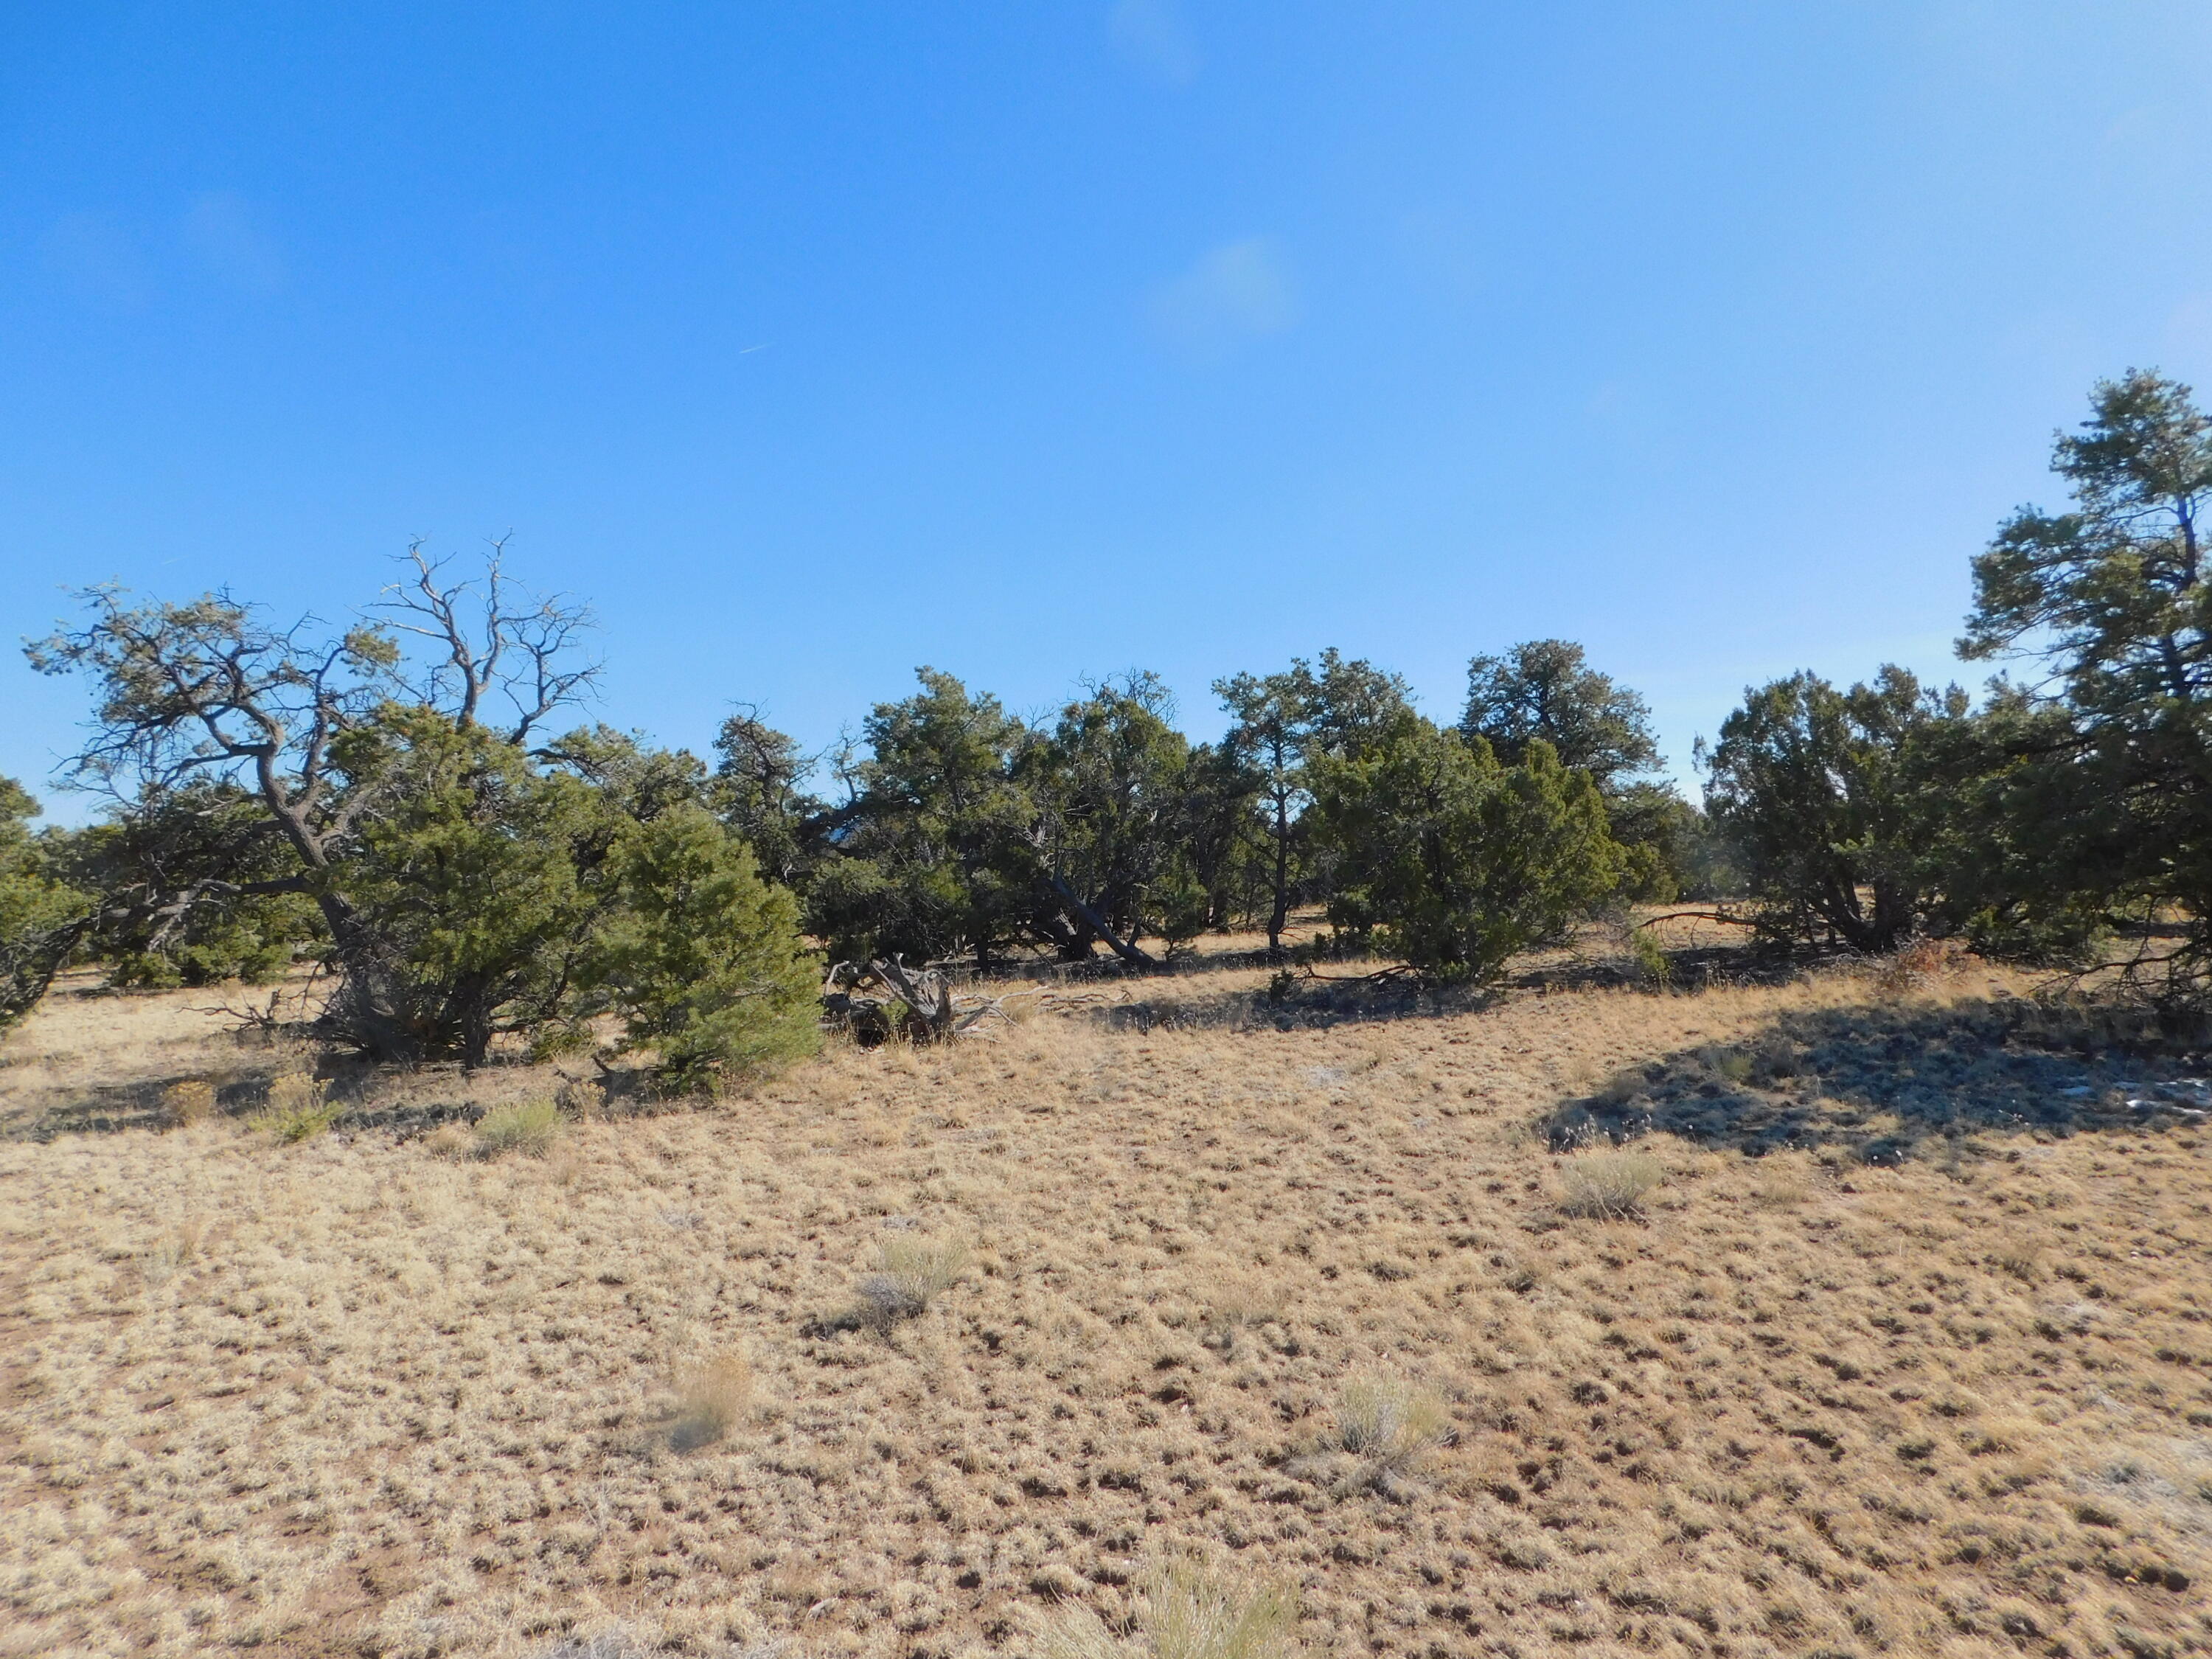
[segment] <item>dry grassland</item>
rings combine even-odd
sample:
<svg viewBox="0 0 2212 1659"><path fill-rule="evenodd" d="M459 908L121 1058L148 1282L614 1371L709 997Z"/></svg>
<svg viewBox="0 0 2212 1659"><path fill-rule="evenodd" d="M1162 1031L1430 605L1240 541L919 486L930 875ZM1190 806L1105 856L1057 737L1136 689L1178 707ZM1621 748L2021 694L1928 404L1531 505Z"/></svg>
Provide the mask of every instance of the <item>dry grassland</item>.
<svg viewBox="0 0 2212 1659"><path fill-rule="evenodd" d="M250 1122L271 1074L303 1062L227 1039L190 996L56 999L0 1052L0 1654L540 1655L621 1632L603 1651L1030 1655L1079 1606L1122 1632L1146 1572L1194 1556L1220 1583L1294 1595L1307 1648L1337 1655L2182 1655L2212 1644L2212 1181L2191 1109L2142 1100L2157 1068L2051 1050L1980 971L1890 988L1853 975L1682 994L1575 989L1445 1008L1333 986L1268 1002L1264 972L1237 969L1065 1000L951 1052L838 1049L748 1097L663 1115L571 1121L495 1158L423 1108L544 1098L553 1078L526 1069L337 1083L337 1128L291 1143ZM1610 1130L1643 1128L1656 1173L1577 1163ZM191 1127L159 1127L159 1089L200 1076L214 1104Z"/></svg>

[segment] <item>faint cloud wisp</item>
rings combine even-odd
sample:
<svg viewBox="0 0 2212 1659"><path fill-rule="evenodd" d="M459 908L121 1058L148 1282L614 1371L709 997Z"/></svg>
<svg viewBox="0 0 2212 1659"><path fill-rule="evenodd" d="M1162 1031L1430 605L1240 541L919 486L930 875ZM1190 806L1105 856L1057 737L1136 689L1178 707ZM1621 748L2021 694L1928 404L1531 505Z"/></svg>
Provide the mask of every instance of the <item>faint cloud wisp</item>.
<svg viewBox="0 0 2212 1659"><path fill-rule="evenodd" d="M1176 349L1199 361L1218 360L1245 340L1280 332L1297 322L1300 310L1285 263L1269 239L1255 237L1224 243L1202 254L1188 270L1155 289L1147 303L1148 319L1158 335Z"/></svg>
<svg viewBox="0 0 2212 1659"><path fill-rule="evenodd" d="M1118 0L1109 16L1109 35L1115 50L1129 64L1155 79L1172 86L1186 86L1196 76L1202 62L1191 31L1174 0Z"/></svg>
<svg viewBox="0 0 2212 1659"><path fill-rule="evenodd" d="M245 200L234 194L223 192L199 196L186 212L184 223L184 241L205 270L227 285L246 294L265 296L283 288L288 274L284 260L276 244L253 224Z"/></svg>

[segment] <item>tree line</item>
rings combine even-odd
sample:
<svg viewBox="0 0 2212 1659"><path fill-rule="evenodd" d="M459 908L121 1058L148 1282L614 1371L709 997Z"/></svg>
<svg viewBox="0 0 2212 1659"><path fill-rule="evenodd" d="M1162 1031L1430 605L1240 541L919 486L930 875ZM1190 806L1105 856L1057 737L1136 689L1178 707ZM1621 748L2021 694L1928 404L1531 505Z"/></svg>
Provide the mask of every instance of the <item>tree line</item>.
<svg viewBox="0 0 2212 1659"><path fill-rule="evenodd" d="M594 683L581 607L522 592L497 548L471 580L415 547L398 581L349 628L283 627L226 593L173 604L88 589L83 620L27 647L37 670L82 677L94 697L88 740L62 778L104 799L90 828L34 832L28 793L0 780L0 1020L21 1016L69 962L94 962L125 987L273 979L311 958L332 976L319 1018L325 1035L378 1060L485 1059L503 1039L545 1053L586 1043L606 1017L673 1083L703 1084L780 1062L811 1045L822 959L961 960L984 972L1026 957L1157 963L1207 931L1252 927L1279 956L1293 909L1322 906L1336 948L1378 951L1437 981L1482 981L1595 914L1636 903L1739 899L1728 913L1765 938L1881 952L1920 933L1961 937L1988 954L2076 965L2112 959L2117 939L2175 993L2203 980L2212 903L2207 585L2199 567L2197 509L2212 478L2212 427L2185 386L2137 372L2095 388L2090 418L2053 455L2071 507L2017 511L1978 557L1962 657L2016 661L1976 699L1890 666L1845 690L1805 672L1753 688L1698 756L1705 798L1693 805L1662 778L1648 706L1564 640L1534 640L1471 662L1466 704L1450 725L1423 714L1396 674L1334 651L1217 681L1224 735L1193 743L1161 681L1141 671L1094 683L1040 720L931 667L830 755L810 755L748 705L731 714L707 759L592 724L556 732Z"/></svg>

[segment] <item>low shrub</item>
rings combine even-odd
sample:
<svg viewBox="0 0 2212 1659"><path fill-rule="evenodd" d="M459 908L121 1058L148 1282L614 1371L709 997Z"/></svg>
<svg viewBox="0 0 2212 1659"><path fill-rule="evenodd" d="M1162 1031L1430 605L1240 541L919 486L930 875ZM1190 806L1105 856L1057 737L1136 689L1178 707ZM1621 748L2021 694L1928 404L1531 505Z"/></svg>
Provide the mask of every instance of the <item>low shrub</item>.
<svg viewBox="0 0 2212 1659"><path fill-rule="evenodd" d="M476 1145L476 1137L470 1127L461 1122L450 1121L440 1125L422 1137L423 1148L434 1156L450 1158L460 1158L472 1152Z"/></svg>
<svg viewBox="0 0 2212 1659"><path fill-rule="evenodd" d="M1398 1378L1364 1376L1348 1381L1340 1395L1336 1414L1336 1438L1342 1449L1390 1468L1402 1468L1441 1437L1449 1420L1443 1401L1433 1393Z"/></svg>
<svg viewBox="0 0 2212 1659"><path fill-rule="evenodd" d="M1048 1626L1041 1645L1045 1659L1286 1659L1297 1650L1297 1610L1291 1593L1270 1584L1243 1595L1195 1560L1181 1558L1148 1576L1138 1601L1133 1630L1127 1636L1117 1635L1087 1607L1072 1607Z"/></svg>
<svg viewBox="0 0 2212 1659"><path fill-rule="evenodd" d="M878 1270L863 1279L859 1287L863 1322L884 1328L925 1312L933 1299L957 1280L969 1263L972 1251L966 1241L952 1238L932 1240L903 1237L885 1240L879 1247Z"/></svg>
<svg viewBox="0 0 2212 1659"><path fill-rule="evenodd" d="M1566 1195L1562 1208L1569 1214L1595 1218L1636 1218L1644 1214L1644 1200L1664 1178L1658 1161L1646 1154L1622 1152L1600 1152L1582 1154L1564 1160L1560 1169Z"/></svg>
<svg viewBox="0 0 2212 1659"><path fill-rule="evenodd" d="M691 1449L720 1440L735 1426L751 1401L755 1375L746 1358L732 1349L678 1368L677 1379L678 1417L670 1437L678 1449Z"/></svg>
<svg viewBox="0 0 2212 1659"><path fill-rule="evenodd" d="M1927 987L1957 971L1964 963L1965 951L1954 941L1923 938L1913 939L1877 962L1871 976L1877 989L1895 996Z"/></svg>
<svg viewBox="0 0 2212 1659"><path fill-rule="evenodd" d="M141 1268L148 1285L158 1286L165 1283L197 1257L204 1231L204 1222L198 1218L189 1218L168 1228L161 1237L141 1255Z"/></svg>
<svg viewBox="0 0 2212 1659"><path fill-rule="evenodd" d="M298 1144L321 1135L333 1126L339 1109L325 1098L325 1085L307 1073L294 1073L279 1075L270 1084L266 1103L252 1120L253 1126L283 1144Z"/></svg>
<svg viewBox="0 0 2212 1659"><path fill-rule="evenodd" d="M477 1124L474 1140L477 1155L489 1160L513 1152L541 1158L550 1154L565 1127L559 1109L550 1098L514 1103L492 1109Z"/></svg>
<svg viewBox="0 0 2212 1659"><path fill-rule="evenodd" d="M162 1091L161 1104L165 1118L172 1127L186 1129L207 1121L216 1111L216 1096L213 1084L204 1079L192 1078L171 1084Z"/></svg>

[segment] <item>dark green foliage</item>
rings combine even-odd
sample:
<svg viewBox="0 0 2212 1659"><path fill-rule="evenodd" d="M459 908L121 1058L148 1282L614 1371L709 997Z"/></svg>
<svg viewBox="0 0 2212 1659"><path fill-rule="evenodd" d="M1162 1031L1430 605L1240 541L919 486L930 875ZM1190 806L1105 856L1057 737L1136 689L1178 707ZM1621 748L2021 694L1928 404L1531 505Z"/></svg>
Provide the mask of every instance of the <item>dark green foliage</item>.
<svg viewBox="0 0 2212 1659"><path fill-rule="evenodd" d="M763 874L787 886L803 887L823 852L823 839L830 829L823 804L801 787L816 763L791 737L768 726L753 706L744 706L724 721L714 744L720 759L710 784L713 804L722 821L750 847Z"/></svg>
<svg viewBox="0 0 2212 1659"><path fill-rule="evenodd" d="M571 773L592 787L611 812L621 817L650 820L678 808L708 804L712 787L702 763L690 752L652 747L641 735L620 732L603 725L572 732L529 756L534 763Z"/></svg>
<svg viewBox="0 0 2212 1659"><path fill-rule="evenodd" d="M515 598L493 558L481 586L446 586L417 550L392 629L433 642L428 669L411 682L393 635L359 628L335 639L271 627L228 598L133 608L108 589L91 592L92 623L32 648L38 666L89 673L100 690L96 735L73 773L131 805L81 842L80 866L99 877L101 936L180 974L257 965L297 932L298 906L312 905L337 980L320 1017L325 1031L375 1059L409 1060L448 1056L481 1066L502 1035L547 1043L582 1038L592 1013L614 1006L687 1079L756 1067L792 1052L792 999L811 997L787 896L764 888L743 848L704 812L708 782L701 763L599 726L533 748L537 724L589 681L566 657L582 611ZM757 983L769 962L783 963L774 997ZM687 918L719 936L678 941ZM688 856L704 871L688 886L676 878ZM495 726L486 718L502 697L514 717Z"/></svg>
<svg viewBox="0 0 2212 1659"><path fill-rule="evenodd" d="M1916 732L1905 752L1905 779L1932 929L1958 934L1985 955L2058 965L2086 965L2100 956L2112 928L2105 878L2126 868L2131 836L2128 805L2106 790L2100 768L2079 763L2073 716L2063 706L2001 687L1984 708L1969 718L1931 722Z"/></svg>
<svg viewBox="0 0 2212 1659"><path fill-rule="evenodd" d="M1065 959L1086 957L1108 927L1124 947L1133 947L1149 933L1177 941L1203 930L1206 899L1182 838L1188 817L1190 757L1188 741L1170 724L1174 707L1156 677L1140 673L1095 688L1087 697L1066 706L1049 737L1026 750L1020 772L1036 815L1030 842L1042 883L1030 921Z"/></svg>
<svg viewBox="0 0 2212 1659"><path fill-rule="evenodd" d="M228 781L198 778L173 789L154 792L68 840L63 859L73 885L104 896L104 919L87 938L87 953L109 965L113 983L135 988L208 985L237 980L264 985L282 978L299 952L316 949L326 937L313 902L303 892L275 890L296 867L293 854L256 798Z"/></svg>
<svg viewBox="0 0 2212 1659"><path fill-rule="evenodd" d="M1309 758L1322 757L1355 761L1396 735L1413 712L1410 694L1404 678L1361 659L1346 659L1334 647L1324 650L1311 670L1302 659L1294 663L1292 674L1304 682L1307 714L1310 721Z"/></svg>
<svg viewBox="0 0 2212 1659"><path fill-rule="evenodd" d="M2158 952L2174 973L2194 978L2212 966L2212 585L2208 585L2201 526L2212 487L2212 426L2185 386L2146 372L2098 386L2089 421L2057 442L2052 465L2074 495L2074 510L2057 514L2022 508L1974 562L1976 601L1960 649L1970 657L2013 656L2037 665L2049 678L2001 697L1982 787L1971 804L1984 828L2002 823L2002 856L1971 860L1960 897L1980 916L2017 922L2032 939L2086 940L2101 926L2179 927L2178 945Z"/></svg>
<svg viewBox="0 0 2212 1659"><path fill-rule="evenodd" d="M1631 902L1669 902L1686 896L1711 896L1726 881L1702 815L1666 784L1641 777L1658 768L1660 754L1648 707L1639 694L1589 666L1583 647L1571 641L1549 638L1516 644L1502 656L1478 656L1469 664L1469 696L1460 726L1465 735L1486 738L1504 761L1516 762L1533 740L1548 743L1565 766L1589 773L1606 799L1613 836L1625 850L1620 896Z"/></svg>
<svg viewBox="0 0 2212 1659"><path fill-rule="evenodd" d="M953 676L925 667L916 672L923 690L908 700L877 705L862 726L869 756L848 769L854 802L808 894L807 922L838 959L901 953L919 961L969 952L987 965L1019 936L1032 905L1036 860L1030 842L1035 805L1015 775L1018 761L1036 739L992 696L975 696Z"/></svg>
<svg viewBox="0 0 2212 1659"><path fill-rule="evenodd" d="M1316 763L1313 781L1321 836L1337 855L1340 874L1328 906L1333 922L1440 980L1493 980L1516 951L1556 939L1620 881L1620 853L1607 831L1604 805L1588 774L1564 768L1546 742L1530 741L1519 764L1504 766L1486 742L1440 730L1408 711L1354 758L1326 757Z"/></svg>
<svg viewBox="0 0 2212 1659"><path fill-rule="evenodd" d="M1255 796L1261 814L1262 854L1267 895L1266 927L1270 951L1279 950L1291 901L1298 846L1295 831L1309 798L1306 768L1312 729L1316 688L1310 667L1301 659L1288 671L1262 677L1247 673L1217 681L1212 689L1233 722L1221 748L1228 765L1252 778Z"/></svg>
<svg viewBox="0 0 2212 1659"><path fill-rule="evenodd" d="M1264 676L1244 673L1216 682L1213 690L1233 723L1223 744L1227 762L1249 775L1260 813L1262 873L1268 898L1265 926L1271 951L1279 950L1291 906L1311 875L1325 884L1328 851L1311 846L1304 814L1311 799L1310 768L1321 758L1352 759L1367 752L1412 711L1403 678L1330 648L1315 664L1297 658L1287 670Z"/></svg>
<svg viewBox="0 0 2212 1659"><path fill-rule="evenodd" d="M1778 938L1838 940L1859 951L1893 949L1923 919L1931 894L1925 820L1906 750L1939 724L1964 719L1967 705L1963 691L1923 689L1910 672L1885 666L1873 683L1841 692L1816 676L1803 672L1747 692L1744 706L1728 718L1708 761L1707 810L1736 852L1763 930Z"/></svg>
<svg viewBox="0 0 2212 1659"><path fill-rule="evenodd" d="M629 820L617 831L605 877L623 899L592 937L586 978L624 1020L624 1047L655 1050L662 1076L679 1086L698 1088L751 1076L811 1054L818 1046L819 963L799 940L796 903L787 889L763 881L747 846L700 806L682 805L647 820Z"/></svg>
<svg viewBox="0 0 2212 1659"><path fill-rule="evenodd" d="M387 1021L406 1031L415 1053L482 1065L497 1036L538 1030L569 1012L578 957L598 912L611 900L580 878L578 851L607 837L606 801L575 775L540 769L524 750L477 726L464 731L430 710L397 710L343 756L352 786L368 799L335 872L359 928L376 943L373 969L349 975L331 1000L327 1018L339 1036L365 1047Z"/></svg>
<svg viewBox="0 0 2212 1659"><path fill-rule="evenodd" d="M93 901L58 877L52 866L52 848L30 830L30 822L42 812L40 805L14 780L0 776L0 1030L14 1023L34 1006L83 933Z"/></svg>
<svg viewBox="0 0 2212 1659"><path fill-rule="evenodd" d="M1273 837L1258 815L1265 785L1233 742L1195 746L1185 768L1177 843L1188 865L1190 896L1200 908L1161 927L1162 933L1171 939L1194 938L1206 929L1227 930L1237 918L1250 913Z"/></svg>
<svg viewBox="0 0 2212 1659"><path fill-rule="evenodd" d="M1704 902L1738 895L1743 884L1726 842L1700 808L1683 799L1670 783L1634 781L1617 789L1606 798L1611 832L1624 851L1621 896L1633 902L1670 903L1681 900Z"/></svg>
<svg viewBox="0 0 2212 1659"><path fill-rule="evenodd" d="M1516 763L1534 740L1548 743L1563 766L1588 772L1603 792L1613 793L1626 778L1656 768L1660 756L1648 708L1641 696L1587 666L1583 647L1565 640L1548 639L1515 644L1503 657L1479 656L1469 664L1469 696L1460 728L1467 736L1486 738L1503 761Z"/></svg>
<svg viewBox="0 0 2212 1659"><path fill-rule="evenodd" d="M1064 708L1051 730L1032 730L950 676L924 668L919 696L876 708L864 727L866 757L844 768L853 799L837 810L814 810L789 785L776 786L787 804L762 816L798 828L805 879L808 923L840 960L899 954L918 962L969 953L983 966L1020 947L1042 945L1069 961L1085 959L1103 942L1132 962L1149 962L1144 939L1186 939L1205 928L1239 838L1236 815L1248 795L1242 775L1218 753L1198 757L1170 722L1172 708L1156 677L1140 673L1101 685Z"/></svg>
<svg viewBox="0 0 2212 1659"><path fill-rule="evenodd" d="M1974 566L1978 599L1963 651L2033 660L2044 678L1995 685L1980 711L1893 668L1845 691L1804 673L1750 691L1712 749L1705 812L1655 778L1659 756L1646 705L1562 639L1530 641L1471 663L1466 713L1449 733L1419 716L1398 677L1335 651L1215 684L1231 725L1218 744L1190 744L1158 680L1143 673L1092 686L1036 727L942 672L922 668L915 696L876 706L834 768L841 803L810 792L817 762L747 706L723 724L715 769L600 726L547 742L537 728L591 679L568 655L585 613L514 593L494 556L478 581L450 585L417 548L378 627L281 629L226 596L140 606L95 588L87 625L31 647L34 665L94 679L96 734L69 775L115 803L93 830L33 837L21 791L0 791L0 1018L21 1012L72 951L106 958L126 984L272 976L306 946L337 972L328 1029L376 1059L486 1060L501 1037L582 1042L594 1016L620 1012L626 1040L688 1085L743 1073L805 1049L815 983L795 917L838 957L999 963L1026 951L1083 962L1104 947L1139 967L1204 929L1259 917L1279 950L1293 904L1323 901L1334 925L1438 978L1486 979L1603 903L1748 896L1768 936L1884 951L1924 927L2010 955L2086 963L2125 931L2185 977L2212 972L2212 608L2197 526L2212 483L2212 427L2182 386L2140 373L2099 387L2092 419L2056 453L2074 508L2017 513Z"/></svg>

